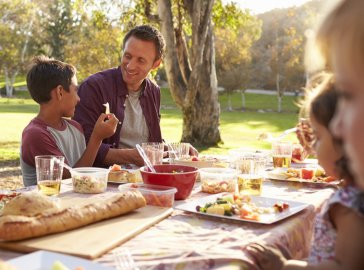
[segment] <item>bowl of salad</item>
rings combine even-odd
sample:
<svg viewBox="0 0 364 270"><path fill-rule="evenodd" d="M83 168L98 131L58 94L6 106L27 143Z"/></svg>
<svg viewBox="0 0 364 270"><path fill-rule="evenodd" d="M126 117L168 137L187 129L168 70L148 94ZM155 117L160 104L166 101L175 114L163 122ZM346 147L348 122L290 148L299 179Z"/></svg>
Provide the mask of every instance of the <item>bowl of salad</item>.
<svg viewBox="0 0 364 270"><path fill-rule="evenodd" d="M73 191L77 193L101 193L105 191L107 187L107 183L109 170L104 168L88 167L80 167L78 168L74 168L71 172L73 188Z"/></svg>
<svg viewBox="0 0 364 270"><path fill-rule="evenodd" d="M161 165L154 165L156 172L154 173L152 172L145 166L140 169L144 184L149 184L156 185L174 187L177 189L177 193L175 193L175 200L183 200L190 196L196 180L198 173L198 168L190 166L170 164L165 164Z"/></svg>

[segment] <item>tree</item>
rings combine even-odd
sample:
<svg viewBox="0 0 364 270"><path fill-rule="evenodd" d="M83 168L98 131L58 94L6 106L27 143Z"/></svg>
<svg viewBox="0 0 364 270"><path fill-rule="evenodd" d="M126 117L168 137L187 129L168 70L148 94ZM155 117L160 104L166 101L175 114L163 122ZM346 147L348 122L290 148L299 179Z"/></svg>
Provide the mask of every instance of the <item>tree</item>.
<svg viewBox="0 0 364 270"><path fill-rule="evenodd" d="M78 38L76 43L70 43L65 46L65 56L66 60L76 66L78 70L78 76L81 80L96 72L118 65L120 62L122 35L120 28L114 27L112 25L105 14L102 10L95 10L91 12L90 18L84 14L82 21L82 26L77 34Z"/></svg>
<svg viewBox="0 0 364 270"><path fill-rule="evenodd" d="M50 2L48 2L47 8L44 12L43 17L44 25L44 36L43 43L49 45L49 50L48 54L58 60L64 61L65 59L64 51L67 44L71 44L73 36L76 30L77 25L80 24L80 18L75 12L74 5L73 7L75 1L71 0L53 0Z"/></svg>
<svg viewBox="0 0 364 270"><path fill-rule="evenodd" d="M172 96L178 107L181 108L183 116L183 128L182 141L190 142L195 145L217 145L221 140L219 128L220 107L218 101L217 83L215 65L215 55L212 22L211 18L212 12L213 1L194 0L188 1L177 0L174 7L170 0L158 0L158 12L162 33L165 38L167 47L168 48L164 62L167 76ZM186 26L189 22L191 26L189 33Z"/></svg>
<svg viewBox="0 0 364 270"><path fill-rule="evenodd" d="M29 43L32 36L35 15L35 11L34 7L30 1L22 0L4 0L0 2L0 59L0 67L4 74L5 79L6 95L10 98L13 94L15 78L23 69L25 64L28 60Z"/></svg>
<svg viewBox="0 0 364 270"><path fill-rule="evenodd" d="M223 87L228 96L228 110L232 110L231 101L231 93L239 89L242 94L242 109L245 110L245 91L250 81L251 75L251 58L252 60L251 48L252 44L260 37L261 31L261 22L256 17L252 16L248 10L241 10L234 4L228 4L223 6L221 1L217 1L214 7L214 11L213 16L215 25L216 49L216 68L219 85Z"/></svg>

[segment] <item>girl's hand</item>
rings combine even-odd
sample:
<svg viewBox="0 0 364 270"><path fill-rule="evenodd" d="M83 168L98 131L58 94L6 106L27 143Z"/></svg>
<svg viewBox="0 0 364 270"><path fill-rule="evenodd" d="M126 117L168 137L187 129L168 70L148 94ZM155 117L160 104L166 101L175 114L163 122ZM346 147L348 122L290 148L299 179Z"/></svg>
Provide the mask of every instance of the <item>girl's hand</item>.
<svg viewBox="0 0 364 270"><path fill-rule="evenodd" d="M284 256L281 251L273 247L266 246L256 243L252 243L254 244L250 244L247 248L248 252L252 255L261 269L265 270L278 269L276 270L282 269L284 265L287 260Z"/></svg>
<svg viewBox="0 0 364 270"><path fill-rule="evenodd" d="M99 117L95 124L93 132L94 136L99 139L102 140L111 136L115 133L117 125L119 121L115 116L114 114L106 114L102 113Z"/></svg>

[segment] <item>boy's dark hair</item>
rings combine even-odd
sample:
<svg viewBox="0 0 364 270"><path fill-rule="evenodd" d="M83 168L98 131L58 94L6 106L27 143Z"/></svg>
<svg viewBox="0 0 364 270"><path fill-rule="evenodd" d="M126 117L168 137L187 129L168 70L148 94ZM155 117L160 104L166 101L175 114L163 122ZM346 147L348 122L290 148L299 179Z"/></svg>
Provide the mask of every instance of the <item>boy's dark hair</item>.
<svg viewBox="0 0 364 270"><path fill-rule="evenodd" d="M133 36L141 40L146 41L151 41L155 44L156 50L156 60L162 59L164 55L165 51L165 42L164 38L160 32L156 28L149 25L139 25L141 26L137 26L129 31L125 36L123 40L123 48L125 48L125 45L128 39Z"/></svg>
<svg viewBox="0 0 364 270"><path fill-rule="evenodd" d="M27 74L26 80L28 89L32 98L39 104L48 102L51 98L50 91L60 85L68 92L70 87L73 76L77 73L75 67L69 64L43 56L36 56L32 62L32 66Z"/></svg>

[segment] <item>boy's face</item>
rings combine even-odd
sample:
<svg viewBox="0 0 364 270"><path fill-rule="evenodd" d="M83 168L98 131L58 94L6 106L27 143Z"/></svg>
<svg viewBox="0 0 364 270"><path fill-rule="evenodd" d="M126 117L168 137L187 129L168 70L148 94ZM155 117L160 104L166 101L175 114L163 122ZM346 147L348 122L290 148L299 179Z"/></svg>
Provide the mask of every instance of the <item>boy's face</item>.
<svg viewBox="0 0 364 270"><path fill-rule="evenodd" d="M331 124L331 128L335 135L343 139L345 151L349 159L350 167L354 175L356 184L363 189L364 189L364 125L364 85L363 80L364 76L363 71L359 71L348 65L344 65L342 61L334 61L334 65L335 77L338 91L340 92L340 96L338 108L336 111L335 116Z"/></svg>
<svg viewBox="0 0 364 270"><path fill-rule="evenodd" d="M79 95L78 97L77 91L78 85L76 76L74 76L71 81L71 86L70 84L68 93L65 89L63 89L63 93L62 104L63 117L72 117L74 116L75 108L78 103L80 100Z"/></svg>

